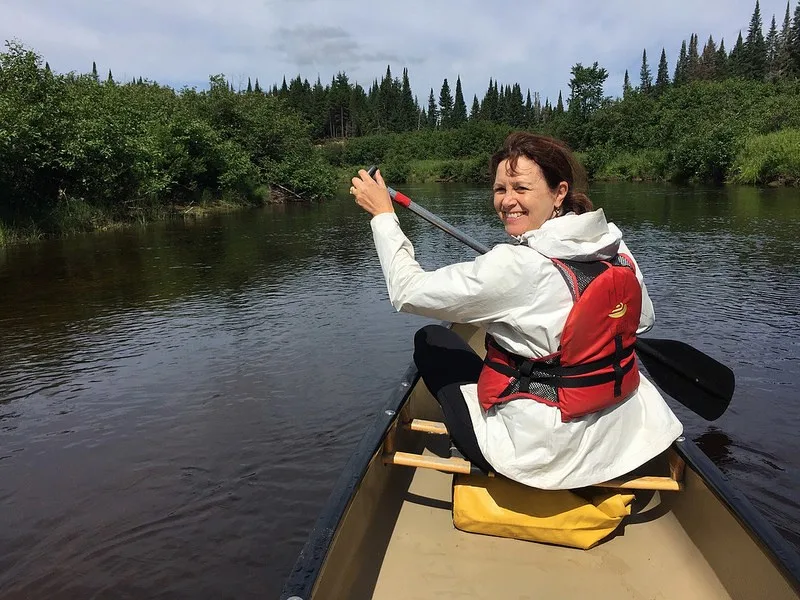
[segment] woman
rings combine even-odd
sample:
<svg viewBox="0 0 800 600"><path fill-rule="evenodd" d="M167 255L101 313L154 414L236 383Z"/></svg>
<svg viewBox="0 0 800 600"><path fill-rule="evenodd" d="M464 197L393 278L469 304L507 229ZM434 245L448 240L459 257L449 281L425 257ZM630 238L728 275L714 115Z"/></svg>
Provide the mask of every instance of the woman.
<svg viewBox="0 0 800 600"><path fill-rule="evenodd" d="M398 310L446 321L475 324L486 328L488 355L485 363L452 332L436 324L422 328L415 337L415 360L425 383L440 403L454 444L473 464L539 489L571 489L599 483L625 474L664 451L682 432L682 427L654 386L637 372L632 346L635 334L650 330L654 321L653 308L639 270L616 227L575 187L583 172L568 149L559 141L525 132L512 133L492 159L494 207L506 231L518 244L499 244L477 259L426 273L415 260L413 247L401 230L380 172L373 179L362 169L350 189L357 203L372 215L371 228L392 304Z"/></svg>

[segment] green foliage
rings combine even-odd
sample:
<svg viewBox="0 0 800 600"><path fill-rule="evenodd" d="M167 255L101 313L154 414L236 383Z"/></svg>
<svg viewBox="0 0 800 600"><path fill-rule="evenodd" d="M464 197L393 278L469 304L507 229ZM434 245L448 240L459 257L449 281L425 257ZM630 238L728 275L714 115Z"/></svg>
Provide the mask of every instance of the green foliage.
<svg viewBox="0 0 800 600"><path fill-rule="evenodd" d="M30 219L47 233L65 233L105 227L114 220L143 220L145 215L164 215L174 206L199 200L203 197L236 199L243 204L263 201L265 186L280 185L310 200L332 194L335 184L332 169L312 147L308 123L281 99L254 92L235 94L222 76L212 76L209 91L175 90L149 82L117 84L111 75L101 83L94 68L90 75L55 75L34 52L12 41L0 55L0 218L9 226L24 228Z"/></svg>
<svg viewBox="0 0 800 600"><path fill-rule="evenodd" d="M800 129L786 129L781 131L752 137L747 140L736 157L731 170L733 174L731 180L736 183L759 184L767 184L775 182L800 184Z"/></svg>

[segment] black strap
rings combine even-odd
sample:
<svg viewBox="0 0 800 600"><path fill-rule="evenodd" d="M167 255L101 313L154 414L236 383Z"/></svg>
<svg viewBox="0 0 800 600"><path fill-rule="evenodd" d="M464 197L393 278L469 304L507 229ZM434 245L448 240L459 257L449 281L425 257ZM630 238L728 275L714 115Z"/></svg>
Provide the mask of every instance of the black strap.
<svg viewBox="0 0 800 600"><path fill-rule="evenodd" d="M542 362L521 357L503 350L516 364L516 368L489 360L485 360L486 364L505 375L517 377L525 374L522 368L530 362L529 373L535 371L545 373L549 376L564 377L572 377L587 374L620 363L633 354L634 349L632 345L626 348L622 347L622 339L619 334L615 339L615 345L619 337L617 348L612 355L587 363L571 366L564 366Z"/></svg>

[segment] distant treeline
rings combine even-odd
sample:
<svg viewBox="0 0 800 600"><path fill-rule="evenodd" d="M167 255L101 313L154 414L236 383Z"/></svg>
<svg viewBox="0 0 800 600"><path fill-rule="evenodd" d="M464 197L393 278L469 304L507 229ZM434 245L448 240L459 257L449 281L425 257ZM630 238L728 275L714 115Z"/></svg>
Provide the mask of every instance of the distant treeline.
<svg viewBox="0 0 800 600"><path fill-rule="evenodd" d="M692 33L671 70L663 48L654 77L645 50L636 87L627 72L621 96L613 99L603 94L608 72L597 64L572 66L568 95L552 102L518 83L501 84L493 77L481 99L474 95L468 108L458 76L452 89L446 78L437 97L432 88L423 104L413 92L406 68L399 79L389 69L366 90L339 72L328 85L298 78L267 89L249 81L246 89L236 91L223 75L211 76L208 90L177 90L140 78L123 83L97 72L57 74L36 53L12 41L0 55L0 245L22 229L29 236L101 228L115 222L157 218L210 202L261 203L272 192L309 199L329 197L353 167L378 162L394 180L425 179L480 181L487 178L486 159L512 128L527 128L567 140L581 155L592 176L610 178L792 183L800 179L800 0L791 16L788 2L780 28L774 16L765 37L758 2L745 38L740 34L730 53L710 36L701 50L698 35Z"/></svg>

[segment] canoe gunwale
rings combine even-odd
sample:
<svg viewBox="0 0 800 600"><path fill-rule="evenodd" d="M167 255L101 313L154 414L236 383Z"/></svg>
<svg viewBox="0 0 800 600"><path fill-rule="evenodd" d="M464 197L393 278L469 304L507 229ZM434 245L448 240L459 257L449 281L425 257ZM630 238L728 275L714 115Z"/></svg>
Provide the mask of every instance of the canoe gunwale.
<svg viewBox="0 0 800 600"><path fill-rule="evenodd" d="M759 544L774 564L779 569L796 593L800 594L800 556L789 543L762 514L752 503L730 480L699 448L694 442L682 436L673 443L678 452L690 468L697 473L711 491L728 509L734 517L750 534L752 539Z"/></svg>
<svg viewBox="0 0 800 600"><path fill-rule="evenodd" d="M401 380L390 393L387 401L360 440L346 464L320 514L285 583L280 596L281 600L296 599L305 600L311 597L313 587L324 563L335 533L373 457L383 443L388 432L397 419L401 409L405 405L419 378L418 370L412 360Z"/></svg>

